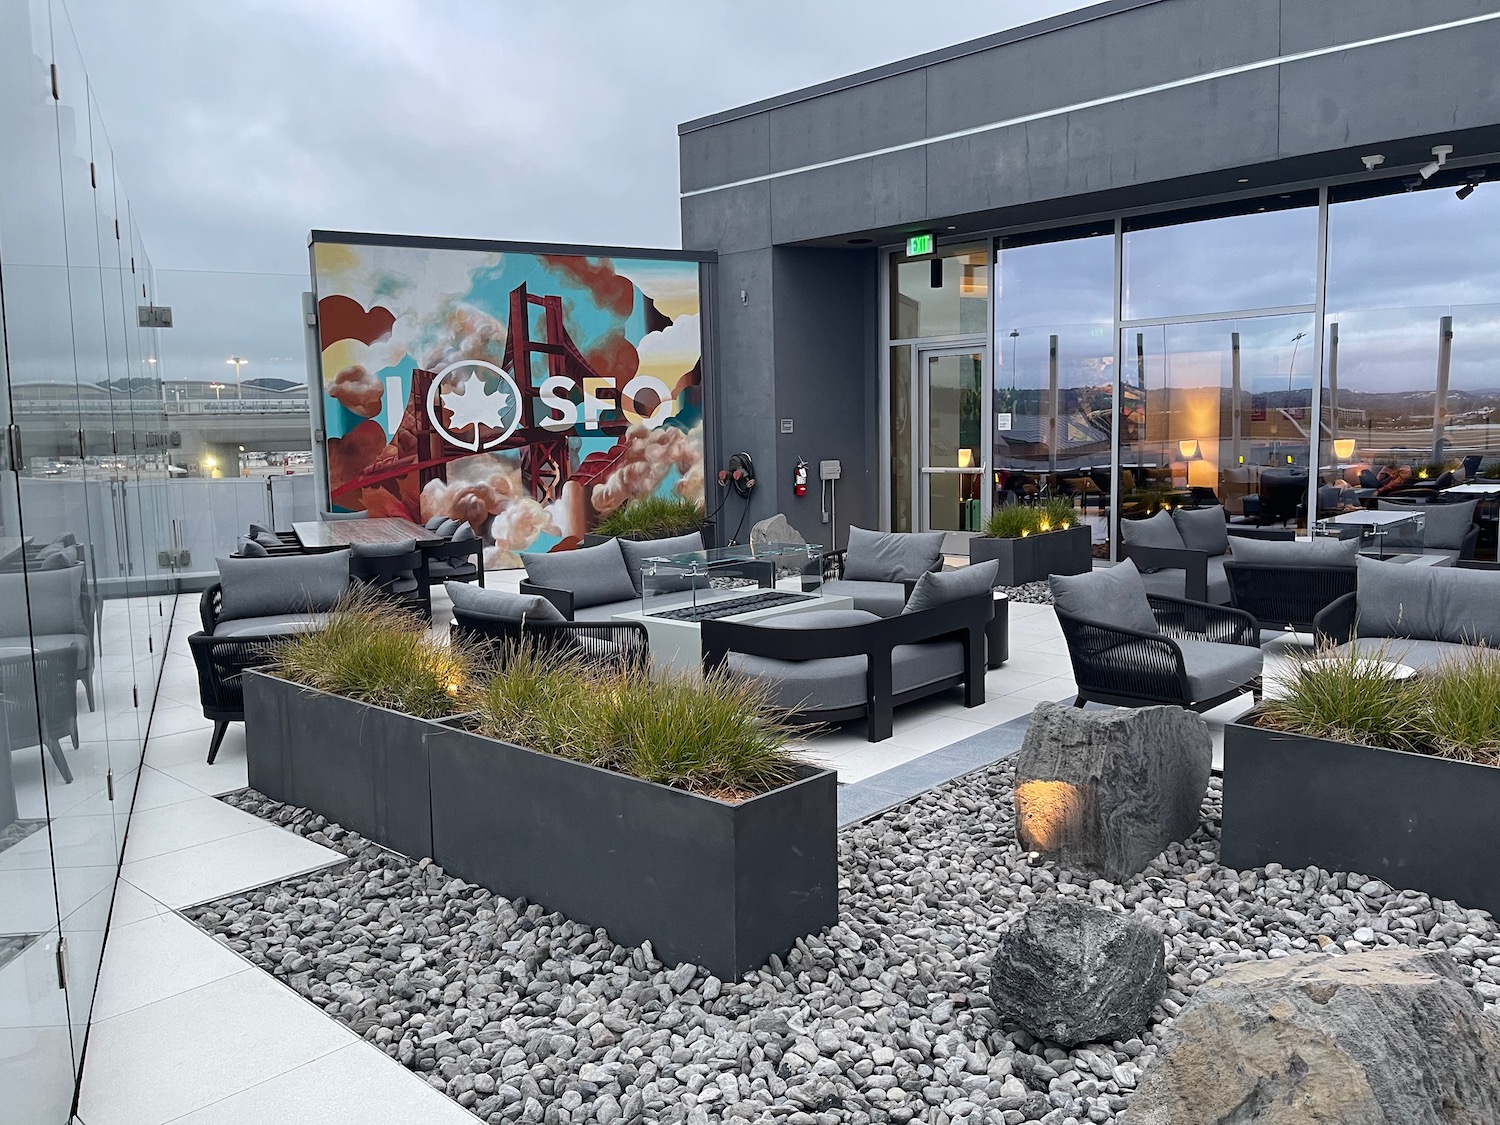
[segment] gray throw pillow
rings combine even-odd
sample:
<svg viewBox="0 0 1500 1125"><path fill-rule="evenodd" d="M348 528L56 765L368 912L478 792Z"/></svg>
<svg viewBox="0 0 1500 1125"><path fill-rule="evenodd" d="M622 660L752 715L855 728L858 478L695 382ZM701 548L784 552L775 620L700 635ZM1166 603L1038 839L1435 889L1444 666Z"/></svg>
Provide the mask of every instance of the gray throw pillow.
<svg viewBox="0 0 1500 1125"><path fill-rule="evenodd" d="M264 547L281 547L285 546L284 541L273 533L265 531L261 531L255 533L252 537L254 541Z"/></svg>
<svg viewBox="0 0 1500 1125"><path fill-rule="evenodd" d="M923 574L918 580L902 612L907 615L992 591L998 576L998 560L990 560L950 571Z"/></svg>
<svg viewBox="0 0 1500 1125"><path fill-rule="evenodd" d="M1145 584L1134 563L1128 559L1108 568L1102 568L1071 576L1051 575L1049 581L1056 610L1073 616L1108 626L1152 633L1159 631L1148 600Z"/></svg>
<svg viewBox="0 0 1500 1125"><path fill-rule="evenodd" d="M467 522L463 522L454 533L452 537L453 541L458 542L464 542L477 538L477 534L471 524Z"/></svg>
<svg viewBox="0 0 1500 1125"><path fill-rule="evenodd" d="M221 617L228 620L286 614L326 612L334 608L348 591L350 552L342 550L317 554L261 558L221 558L217 559L222 593Z"/></svg>
<svg viewBox="0 0 1500 1125"><path fill-rule="evenodd" d="M704 547L701 532L693 532L685 535L644 541L618 540L621 551L636 594L643 593L642 565L647 558L670 556L702 551Z"/></svg>
<svg viewBox="0 0 1500 1125"><path fill-rule="evenodd" d="M78 560L76 548L67 547L42 556L41 563L41 570L58 570L77 565Z"/></svg>
<svg viewBox="0 0 1500 1125"><path fill-rule="evenodd" d="M435 531L450 517L440 514L433 516L426 521L424 525L427 530Z"/></svg>
<svg viewBox="0 0 1500 1125"><path fill-rule="evenodd" d="M1358 559L1357 630L1362 637L1397 637L1500 646L1500 573L1449 567L1432 567L1363 558Z"/></svg>
<svg viewBox="0 0 1500 1125"><path fill-rule="evenodd" d="M255 522L249 523L248 534L248 538L256 538L263 534L273 534L272 529L265 525Z"/></svg>
<svg viewBox="0 0 1500 1125"><path fill-rule="evenodd" d="M58 569L33 570L25 574L17 572L0 576L0 630L8 637L43 636L87 633L88 627L82 617L80 598L82 586L83 568L77 565ZM30 600L28 620L28 592Z"/></svg>
<svg viewBox="0 0 1500 1125"><path fill-rule="evenodd" d="M269 553L266 547L253 538L241 537L237 543L237 553L240 557L251 558L262 558L269 557Z"/></svg>
<svg viewBox="0 0 1500 1125"><path fill-rule="evenodd" d="M946 532L892 533L873 531L850 526L843 577L847 580L897 582L916 581L923 573L940 570L943 564L942 549Z"/></svg>
<svg viewBox="0 0 1500 1125"><path fill-rule="evenodd" d="M1478 501L1411 506L1380 500L1378 510L1416 513L1424 516L1422 529L1400 527L1390 530L1385 539L1385 547L1417 546L1443 550L1461 550L1464 538L1473 524Z"/></svg>
<svg viewBox="0 0 1500 1125"><path fill-rule="evenodd" d="M754 623L757 628L770 628L788 630L799 630L841 628L883 620L877 614L856 609L827 609L785 614Z"/></svg>
<svg viewBox="0 0 1500 1125"><path fill-rule="evenodd" d="M1171 518L1185 547L1191 550L1206 552L1211 557L1224 555L1229 550L1229 540L1226 512L1221 505L1196 509L1176 509L1171 512Z"/></svg>
<svg viewBox="0 0 1500 1125"><path fill-rule="evenodd" d="M632 600L637 595L618 540L612 538L599 546L563 551L529 553L523 552L520 556L530 581L542 587L572 591L575 608Z"/></svg>
<svg viewBox="0 0 1500 1125"><path fill-rule="evenodd" d="M1169 511L1161 510L1145 520L1120 520L1121 534L1126 544L1151 548L1184 549L1186 545ZM1159 568L1143 567L1143 571L1148 574Z"/></svg>
<svg viewBox="0 0 1500 1125"><path fill-rule="evenodd" d="M457 582L445 582L445 588L456 610L481 614L509 621L523 620L560 622L566 620L552 603L540 595L523 595L506 590L488 589Z"/></svg>
<svg viewBox="0 0 1500 1125"><path fill-rule="evenodd" d="M1238 536L1234 539L1231 557L1234 562L1288 566L1353 566L1358 558L1360 543L1359 538L1339 539L1328 537L1317 537L1310 541L1277 541Z"/></svg>
<svg viewBox="0 0 1500 1125"><path fill-rule="evenodd" d="M437 534L444 538L450 538L455 534L461 522L450 518L442 521L435 530Z"/></svg>

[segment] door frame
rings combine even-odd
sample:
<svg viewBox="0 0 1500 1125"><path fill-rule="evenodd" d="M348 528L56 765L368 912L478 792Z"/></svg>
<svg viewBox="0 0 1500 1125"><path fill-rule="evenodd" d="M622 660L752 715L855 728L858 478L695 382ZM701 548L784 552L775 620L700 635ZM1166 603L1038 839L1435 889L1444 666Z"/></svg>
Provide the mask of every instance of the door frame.
<svg viewBox="0 0 1500 1125"><path fill-rule="evenodd" d="M982 529L989 516L994 492L989 483L993 436L993 369L990 337L977 335L958 340L912 342L915 353L911 383L912 448L910 461L912 473L913 530L931 531L930 498L925 478L937 472L979 476L981 482L979 524ZM981 366L980 380L981 402L980 409L979 460L972 473L961 469L933 468L930 464L928 445L930 434L928 411L928 360L935 358L979 355ZM958 538L960 545L978 532L941 529Z"/></svg>

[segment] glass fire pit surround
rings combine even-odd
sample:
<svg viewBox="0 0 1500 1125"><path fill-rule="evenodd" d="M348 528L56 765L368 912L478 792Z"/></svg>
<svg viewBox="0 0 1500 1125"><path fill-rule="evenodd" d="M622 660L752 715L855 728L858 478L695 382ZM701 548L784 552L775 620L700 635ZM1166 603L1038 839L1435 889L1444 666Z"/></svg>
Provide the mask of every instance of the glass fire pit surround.
<svg viewBox="0 0 1500 1125"><path fill-rule="evenodd" d="M647 558L642 565L642 613L654 615L666 614L686 620L701 620L706 614L722 615L724 602L743 603L743 609L769 608L774 601L820 596L822 583L823 551L818 544L770 544L757 547L733 546Z"/></svg>

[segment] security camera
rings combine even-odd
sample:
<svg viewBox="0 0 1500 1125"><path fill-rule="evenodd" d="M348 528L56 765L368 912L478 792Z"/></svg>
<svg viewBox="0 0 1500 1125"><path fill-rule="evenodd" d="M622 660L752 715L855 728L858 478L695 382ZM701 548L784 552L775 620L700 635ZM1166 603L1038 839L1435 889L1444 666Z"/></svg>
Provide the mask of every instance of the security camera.
<svg viewBox="0 0 1500 1125"><path fill-rule="evenodd" d="M1473 193L1477 185L1486 178L1486 172L1482 170L1475 170L1466 174L1466 183L1455 192L1458 200L1465 200Z"/></svg>
<svg viewBox="0 0 1500 1125"><path fill-rule="evenodd" d="M1360 157L1367 171L1373 171L1375 168L1384 163L1385 159L1384 154L1371 154Z"/></svg>
<svg viewBox="0 0 1500 1125"><path fill-rule="evenodd" d="M1440 170L1453 150L1453 145L1436 145L1431 150L1434 160L1419 169L1419 174L1423 180L1429 179Z"/></svg>

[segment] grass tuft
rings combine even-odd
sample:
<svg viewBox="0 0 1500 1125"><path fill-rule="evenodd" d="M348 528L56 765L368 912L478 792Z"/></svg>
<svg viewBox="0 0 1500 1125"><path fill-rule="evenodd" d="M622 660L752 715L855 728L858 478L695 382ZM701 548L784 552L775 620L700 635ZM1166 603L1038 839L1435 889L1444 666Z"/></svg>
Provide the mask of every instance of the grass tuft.
<svg viewBox="0 0 1500 1125"><path fill-rule="evenodd" d="M1299 661L1284 683L1281 697L1263 701L1256 720L1261 725L1323 738L1500 766L1500 654L1480 645L1405 680L1396 680L1384 664L1389 658L1383 649L1370 655L1322 653Z"/></svg>
<svg viewBox="0 0 1500 1125"><path fill-rule="evenodd" d="M789 749L792 730L769 709L763 688L752 680L721 673L700 679L681 676L653 679L639 666L609 671L523 644L509 649L500 663L504 670L467 695L467 705L478 713L478 730L487 735L657 783L738 801L792 781L798 762Z"/></svg>
<svg viewBox="0 0 1500 1125"><path fill-rule="evenodd" d="M651 495L630 501L601 519L593 533L603 536L648 539L662 538L686 534L700 529L704 519L704 511L700 506L688 500Z"/></svg>
<svg viewBox="0 0 1500 1125"><path fill-rule="evenodd" d="M1006 503L992 512L985 529L985 536L993 538L1014 538L1069 528L1078 522L1077 514L1070 500L1062 496L1032 503Z"/></svg>
<svg viewBox="0 0 1500 1125"><path fill-rule="evenodd" d="M423 718L441 718L456 711L459 694L471 687L482 664L472 649L432 636L425 621L403 610L353 594L331 614L327 628L290 638L278 645L273 672L289 681Z"/></svg>

